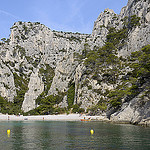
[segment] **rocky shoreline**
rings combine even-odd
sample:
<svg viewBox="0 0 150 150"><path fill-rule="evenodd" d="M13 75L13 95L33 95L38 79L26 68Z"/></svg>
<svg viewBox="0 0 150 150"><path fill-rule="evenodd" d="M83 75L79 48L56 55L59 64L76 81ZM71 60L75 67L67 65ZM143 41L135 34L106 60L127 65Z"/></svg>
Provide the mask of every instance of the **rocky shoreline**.
<svg viewBox="0 0 150 150"><path fill-rule="evenodd" d="M5 114L7 115L1 114L0 117L0 121L81 121L81 119L89 119L90 117L90 120L99 120L99 116L89 116L77 114L70 114L66 115L68 114L52 115L43 115L31 116L15 115L11 115Z"/></svg>
<svg viewBox="0 0 150 150"><path fill-rule="evenodd" d="M114 120L110 118L109 120L106 116L91 116L76 114L72 114L66 115L68 114L52 115L43 115L31 116L15 115L11 115L5 114L7 115L1 114L0 117L0 121L81 121L81 119L90 119L90 121L97 121L110 123L119 124L127 124L138 125L146 127L150 127L150 118L144 119L137 123L138 122L132 122L128 120L129 121L123 120Z"/></svg>

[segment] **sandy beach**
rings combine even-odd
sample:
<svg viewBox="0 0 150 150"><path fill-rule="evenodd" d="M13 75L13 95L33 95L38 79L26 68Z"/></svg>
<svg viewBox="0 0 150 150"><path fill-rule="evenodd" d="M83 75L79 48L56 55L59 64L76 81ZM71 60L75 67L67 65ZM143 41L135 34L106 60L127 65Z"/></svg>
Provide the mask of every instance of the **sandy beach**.
<svg viewBox="0 0 150 150"><path fill-rule="evenodd" d="M8 115L0 114L0 121L44 121L42 120L47 121L81 121L81 119L88 119L90 118L92 120L101 120L100 116L89 116L77 114L72 114L66 115L68 114L54 115L47 115L31 116L27 116L19 115L21 116L17 115L19 116L13 115Z"/></svg>

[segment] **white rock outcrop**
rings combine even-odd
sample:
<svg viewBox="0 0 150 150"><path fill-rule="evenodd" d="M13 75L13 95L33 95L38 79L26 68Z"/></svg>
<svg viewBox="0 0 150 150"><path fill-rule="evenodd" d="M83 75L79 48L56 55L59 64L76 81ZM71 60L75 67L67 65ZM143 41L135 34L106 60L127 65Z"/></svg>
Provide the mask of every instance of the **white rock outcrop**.
<svg viewBox="0 0 150 150"><path fill-rule="evenodd" d="M118 76L117 83L108 83L105 78L103 68L99 68L99 72L97 77L99 80L93 78L94 74L87 74L87 69L84 63L86 59L81 57L83 55L85 55L84 50L90 51L96 47L100 48L105 44L107 35L111 26L118 30L123 28L123 19L126 17L130 18L133 15L140 17L140 25L130 30L124 44L116 53L117 56L125 58L135 51L139 50L144 46L150 43L150 0L129 0L127 6L123 7L120 14L115 14L113 10L106 8L98 17L94 24L92 34L85 34L53 31L44 25L37 22L36 23L26 22L16 22L12 27L10 37L6 42L0 42L0 95L9 101L13 102L14 98L17 96L17 92L28 88L23 96L24 100L22 106L22 110L25 112L36 108L36 99L42 92L46 93L45 98L50 95L56 95L60 92L65 94L62 102L57 106L63 107L67 107L67 91L68 91L70 82L75 84L75 91L74 104L81 104L80 107L86 110L90 107L96 105L99 101L101 99L105 100L105 93L107 94L108 90L113 90L117 85L121 84L121 79L123 75ZM149 102L145 103L141 108L136 104L140 101L138 96L131 101L123 104L120 111L115 112L110 118L114 121L137 122L141 119L147 119L149 110L148 108L146 113L143 108L149 106ZM54 76L47 78L46 69L47 64L54 72ZM132 70L126 67L121 70L126 74ZM107 66L106 73L113 67L111 66ZM46 89L46 85L47 79L50 87ZM76 61L76 54L81 56ZM20 79L24 80L22 87ZM147 115L145 118L141 117L145 115ZM39 71L43 71L41 75ZM136 105L140 109L135 108ZM17 75L18 79L14 77Z"/></svg>
<svg viewBox="0 0 150 150"><path fill-rule="evenodd" d="M36 102L35 101L39 95L43 92L44 88L44 85L41 78L38 73L39 70L37 70L39 69L35 70L35 72L31 74L30 79L28 86L29 90L28 90L26 94L25 92L24 100L22 106L22 110L25 112L27 112L33 109L35 109L36 105Z"/></svg>

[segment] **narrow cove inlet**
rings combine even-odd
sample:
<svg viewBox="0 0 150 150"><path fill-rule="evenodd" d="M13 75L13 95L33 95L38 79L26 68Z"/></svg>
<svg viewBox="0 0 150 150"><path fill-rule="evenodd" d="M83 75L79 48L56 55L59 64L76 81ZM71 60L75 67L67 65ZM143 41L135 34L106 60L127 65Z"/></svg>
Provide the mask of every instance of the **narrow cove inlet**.
<svg viewBox="0 0 150 150"><path fill-rule="evenodd" d="M12 26L9 38L2 38L0 42L0 113L12 115L20 115L19 120L30 119L34 120L32 116L44 115L81 113L93 116L99 116L103 121L107 120L120 123L127 123L150 126L150 38L150 0L126 0L127 5L122 8L118 15L112 9L106 8L99 15L93 24L93 30L88 34L84 33L59 31L52 30L47 26L39 22L25 21L20 21L16 20ZM97 5L93 5L99 8L104 1L96 0L89 2L94 3L96 1ZM62 5L71 4L70 0L66 0ZM116 5L122 5L122 1L116 0ZM12 16L0 9L0 13ZM9 116L9 120L18 119L13 116ZM53 1L46 0L48 5ZM14 7L20 3L12 3ZM53 2L53 5L46 6L54 6L58 4ZM82 2L77 1L80 7ZM90 11L95 13L95 9ZM31 116L25 118L21 116ZM58 0L59 2L61 4L62 0ZM85 2L89 5L88 0ZM43 6L45 3L40 2ZM55 14L53 11L52 16ZM87 14L83 11L86 16ZM18 9L13 9L17 11Z"/></svg>
<svg viewBox="0 0 150 150"><path fill-rule="evenodd" d="M1 1L0 9L0 36L2 36L3 29L1 27L6 25L12 23L9 37L0 39L0 150L150 150L150 0L83 0L37 0L25 1L13 0ZM120 8L120 13L117 12ZM122 7L125 3L127 5ZM78 30L79 28L83 31Z"/></svg>

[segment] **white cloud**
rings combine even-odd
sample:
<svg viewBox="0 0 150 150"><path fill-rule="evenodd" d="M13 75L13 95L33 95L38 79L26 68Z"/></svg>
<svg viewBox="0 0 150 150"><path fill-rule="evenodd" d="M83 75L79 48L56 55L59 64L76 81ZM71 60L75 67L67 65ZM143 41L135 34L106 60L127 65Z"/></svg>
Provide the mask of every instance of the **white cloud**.
<svg viewBox="0 0 150 150"><path fill-rule="evenodd" d="M11 17L15 19L19 19L20 18L16 16L11 13L10 13L6 11L0 10L0 13Z"/></svg>

